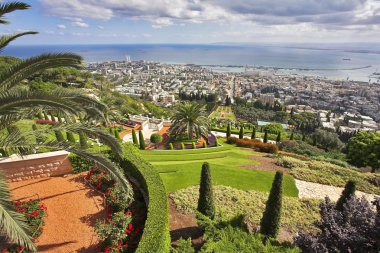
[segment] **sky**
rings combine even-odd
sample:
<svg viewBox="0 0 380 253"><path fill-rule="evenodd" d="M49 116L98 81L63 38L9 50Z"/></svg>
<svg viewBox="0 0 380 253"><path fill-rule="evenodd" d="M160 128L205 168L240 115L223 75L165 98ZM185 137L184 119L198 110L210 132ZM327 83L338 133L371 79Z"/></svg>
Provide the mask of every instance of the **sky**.
<svg viewBox="0 0 380 253"><path fill-rule="evenodd" d="M380 0L33 0L25 2L33 7L29 10L18 11L5 15L11 24L2 26L0 33L5 34L30 30L39 32L39 34L18 39L14 44L111 44L166 43L181 44L242 43L337 43L380 42Z"/></svg>

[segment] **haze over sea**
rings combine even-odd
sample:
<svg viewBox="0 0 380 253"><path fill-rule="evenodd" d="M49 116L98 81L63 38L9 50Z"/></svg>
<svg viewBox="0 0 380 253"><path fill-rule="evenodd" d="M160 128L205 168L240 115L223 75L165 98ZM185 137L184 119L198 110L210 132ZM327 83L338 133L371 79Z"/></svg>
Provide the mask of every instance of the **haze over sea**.
<svg viewBox="0 0 380 253"><path fill-rule="evenodd" d="M116 60L125 60L126 55L130 56L132 60L139 60L154 61L166 63L172 63L206 65L224 65L211 67L217 71L243 72L244 68L235 66L258 66L281 68L281 72L325 77L333 79L346 79L358 81L369 81L371 75L375 72L380 72L380 47L376 45L351 45L347 44L341 45L300 45L239 45L231 44L223 45L219 44L203 45L148 44L125 44L123 45L47 45L29 46L19 45L9 46L3 51L3 55L9 55L24 58L48 52L72 52L82 55L87 62L96 62ZM371 81L375 83L376 79L372 77Z"/></svg>

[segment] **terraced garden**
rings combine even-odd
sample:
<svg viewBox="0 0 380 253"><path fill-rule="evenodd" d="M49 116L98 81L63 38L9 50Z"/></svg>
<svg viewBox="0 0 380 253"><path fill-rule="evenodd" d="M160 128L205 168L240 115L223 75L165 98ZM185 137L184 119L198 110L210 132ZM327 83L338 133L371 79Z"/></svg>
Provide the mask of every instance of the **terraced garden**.
<svg viewBox="0 0 380 253"><path fill-rule="evenodd" d="M233 112L231 107L229 106L219 106L210 114L209 118L212 119L227 119L232 121L236 121L236 118Z"/></svg>
<svg viewBox="0 0 380 253"><path fill-rule="evenodd" d="M214 185L222 185L231 187L242 190L253 190L265 192L269 192L274 176L274 172L255 170L243 168L244 166L254 164L259 166L261 164L253 159L254 157L262 155L247 149L242 149L226 144L222 147L205 149L189 150L161 151L142 151L141 153L144 158L155 166L164 182L167 192L170 193L194 185L199 185L201 167L204 162L208 162L211 166ZM284 194L288 196L298 197L298 192L293 177L285 175L284 180Z"/></svg>

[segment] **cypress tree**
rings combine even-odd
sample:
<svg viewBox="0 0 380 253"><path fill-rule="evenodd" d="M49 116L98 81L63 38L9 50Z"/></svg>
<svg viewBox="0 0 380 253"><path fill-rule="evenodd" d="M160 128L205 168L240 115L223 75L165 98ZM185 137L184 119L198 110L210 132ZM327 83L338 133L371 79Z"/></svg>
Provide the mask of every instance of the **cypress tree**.
<svg viewBox="0 0 380 253"><path fill-rule="evenodd" d="M76 141L75 140L74 134L70 132L67 132L66 135L67 139L70 143L71 144L75 144Z"/></svg>
<svg viewBox="0 0 380 253"><path fill-rule="evenodd" d="M260 223L260 233L264 235L267 238L276 238L279 232L281 215L283 186L282 188L283 172L277 171L273 181L270 193L268 198L263 216Z"/></svg>
<svg viewBox="0 0 380 253"><path fill-rule="evenodd" d="M88 148L87 143L87 138L86 134L82 131L79 132L79 137L80 145L81 149L86 150Z"/></svg>
<svg viewBox="0 0 380 253"><path fill-rule="evenodd" d="M59 114L57 117L58 118L58 122L62 124L63 122L62 118L61 118Z"/></svg>
<svg viewBox="0 0 380 253"><path fill-rule="evenodd" d="M199 192L198 206L197 210L204 215L212 219L214 218L215 214L215 209L213 192L212 187L211 174L209 165L206 161L202 166L200 185Z"/></svg>
<svg viewBox="0 0 380 253"><path fill-rule="evenodd" d="M230 123L228 123L227 128L226 134L226 138L229 138L231 135L231 127Z"/></svg>
<svg viewBox="0 0 380 253"><path fill-rule="evenodd" d="M304 133L302 136L302 140L304 143L306 139L306 135Z"/></svg>
<svg viewBox="0 0 380 253"><path fill-rule="evenodd" d="M294 140L294 131L292 131L290 136L290 140Z"/></svg>
<svg viewBox="0 0 380 253"><path fill-rule="evenodd" d="M253 141L256 137L256 129L253 125L251 138Z"/></svg>
<svg viewBox="0 0 380 253"><path fill-rule="evenodd" d="M269 142L268 141L268 132L269 131L265 130L263 141L265 143Z"/></svg>
<svg viewBox="0 0 380 253"><path fill-rule="evenodd" d="M243 139L244 135L244 129L241 125L239 133L239 139Z"/></svg>
<svg viewBox="0 0 380 253"><path fill-rule="evenodd" d="M175 149L174 148L172 143L169 143L169 149L171 150Z"/></svg>
<svg viewBox="0 0 380 253"><path fill-rule="evenodd" d="M53 114L50 115L52 121L56 122L55 118Z"/></svg>
<svg viewBox="0 0 380 253"><path fill-rule="evenodd" d="M145 150L146 144L145 146L145 142L142 131L139 131L139 140L140 148L141 150Z"/></svg>
<svg viewBox="0 0 380 253"><path fill-rule="evenodd" d="M38 112L38 117L39 119L43 119L44 118L42 113L40 112Z"/></svg>
<svg viewBox="0 0 380 253"><path fill-rule="evenodd" d="M46 112L43 112L44 118L46 120L50 120Z"/></svg>
<svg viewBox="0 0 380 253"><path fill-rule="evenodd" d="M185 146L183 142L181 142L181 149L185 149Z"/></svg>
<svg viewBox="0 0 380 253"><path fill-rule="evenodd" d="M40 133L36 133L36 143L43 143L45 140L44 136ZM33 131L37 131L38 129L36 124L33 124L32 127Z"/></svg>
<svg viewBox="0 0 380 253"><path fill-rule="evenodd" d="M278 134L276 140L277 143L281 142L281 132L278 132Z"/></svg>
<svg viewBox="0 0 380 253"><path fill-rule="evenodd" d="M54 133L55 131L55 136L57 141L60 142L64 142L65 140L65 139L61 131L55 130Z"/></svg>
<svg viewBox="0 0 380 253"><path fill-rule="evenodd" d="M195 142L192 142L192 149L196 149L196 145Z"/></svg>
<svg viewBox="0 0 380 253"><path fill-rule="evenodd" d="M356 184L354 181L350 180L346 183L344 190L343 190L341 195L336 204L336 209L340 211L343 211L344 204L352 197L355 195L356 188Z"/></svg>
<svg viewBox="0 0 380 253"><path fill-rule="evenodd" d="M114 133L114 137L119 141L121 141L121 140L118 129L115 129Z"/></svg>
<svg viewBox="0 0 380 253"><path fill-rule="evenodd" d="M137 146L139 145L135 129L132 129L132 137L133 143L136 147Z"/></svg>

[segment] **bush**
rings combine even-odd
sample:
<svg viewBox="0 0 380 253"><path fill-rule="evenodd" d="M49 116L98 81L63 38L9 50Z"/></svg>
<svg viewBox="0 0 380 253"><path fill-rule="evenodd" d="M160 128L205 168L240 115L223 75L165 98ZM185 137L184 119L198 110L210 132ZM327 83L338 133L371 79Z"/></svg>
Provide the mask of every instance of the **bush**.
<svg viewBox="0 0 380 253"><path fill-rule="evenodd" d="M162 142L163 138L160 134L156 133L154 134L152 134L150 138L150 141L155 144L157 145L158 144Z"/></svg>
<svg viewBox="0 0 380 253"><path fill-rule="evenodd" d="M207 148L207 143L205 142L203 142L203 148Z"/></svg>
<svg viewBox="0 0 380 253"><path fill-rule="evenodd" d="M169 149L171 150L175 149L174 148L172 143L169 143Z"/></svg>
<svg viewBox="0 0 380 253"><path fill-rule="evenodd" d="M86 134L82 131L80 131L79 135L80 145L81 149L86 150L88 147L87 142L87 138Z"/></svg>
<svg viewBox="0 0 380 253"><path fill-rule="evenodd" d="M183 142L181 142L181 149L184 150L185 148L185 146Z"/></svg>
<svg viewBox="0 0 380 253"><path fill-rule="evenodd" d="M88 180L89 184L96 188L97 189L102 192L106 192L109 188L113 186L115 182L112 180L111 176L107 173L96 170L90 170L86 176L86 180Z"/></svg>
<svg viewBox="0 0 380 253"><path fill-rule="evenodd" d="M379 238L380 230L380 224L379 220L380 214L380 200L378 199L373 202L376 207L376 211L373 211L372 207L364 197L361 199L354 197L348 200L344 207L342 212L337 210L334 205L328 198L320 205L321 217L321 221L314 224L321 230L317 234L302 233L295 239L295 243L300 247L303 252L317 253L322 252L380 252Z"/></svg>
<svg viewBox="0 0 380 253"><path fill-rule="evenodd" d="M267 132L273 134L278 134L279 132L283 132L284 130L281 124L277 123L273 123L269 124L263 127L262 131Z"/></svg>
<svg viewBox="0 0 380 253"><path fill-rule="evenodd" d="M178 241L178 246L174 248L171 249L171 253L195 253L195 251L193 247L192 248L192 243L191 238L186 239L186 240L181 237Z"/></svg>
<svg viewBox="0 0 380 253"><path fill-rule="evenodd" d="M132 129L132 139L133 143L135 146L139 146L139 145L135 129Z"/></svg>
<svg viewBox="0 0 380 253"><path fill-rule="evenodd" d="M237 140L240 140L238 138L234 137L230 137L226 139L228 140L226 142L229 144L236 144Z"/></svg>
<svg viewBox="0 0 380 253"><path fill-rule="evenodd" d="M277 171L271 188L268 200L266 203L266 205L264 213L260 223L260 233L269 238L276 238L279 232L281 215L282 203L283 185L282 187L283 176L282 172Z"/></svg>
<svg viewBox="0 0 380 253"><path fill-rule="evenodd" d="M128 154L124 160L120 164L124 172L136 179L139 183L142 190L146 193L148 205L147 216L142 236L138 246L135 252L138 253L144 253L148 252L153 253L168 253L170 249L169 220L168 213L169 212L166 192L162 181L158 173L153 166L140 157L132 145L130 146L124 145L124 153Z"/></svg>
<svg viewBox="0 0 380 253"><path fill-rule="evenodd" d="M341 195L336 204L336 206L337 210L342 211L343 211L345 205L349 199L355 196L356 184L354 181L348 181Z"/></svg>
<svg viewBox="0 0 380 253"><path fill-rule="evenodd" d="M144 137L142 131L139 131L139 145L141 146L139 146L141 150L145 150L145 146L146 148Z"/></svg>
<svg viewBox="0 0 380 253"><path fill-rule="evenodd" d="M312 157L323 156L327 153L320 149L310 145L302 141L294 141L290 140L288 141L284 141L279 144L280 150L282 150L287 152L291 152L297 154L308 156Z"/></svg>
<svg viewBox="0 0 380 253"><path fill-rule="evenodd" d="M67 139L68 140L70 144L74 145L76 142L74 135L72 132L68 132L66 133Z"/></svg>
<svg viewBox="0 0 380 253"><path fill-rule="evenodd" d="M65 139L61 131L56 130L54 131L57 142L64 142L65 140Z"/></svg>
<svg viewBox="0 0 380 253"><path fill-rule="evenodd" d="M126 192L121 188L117 186L113 186L115 187L110 187L106 190L105 195L105 202L107 206L112 212L116 212L123 211L129 207L131 203L131 201L127 196Z"/></svg>
<svg viewBox="0 0 380 253"><path fill-rule="evenodd" d="M212 219L214 218L215 214L214 198L212 189L211 172L209 166L209 164L205 162L202 166L200 185L199 191L199 195L198 206L197 210L204 215Z"/></svg>
<svg viewBox="0 0 380 253"><path fill-rule="evenodd" d="M253 148L260 143L262 142L258 140L254 140L245 138L243 139L238 139L235 144L237 145L235 146L249 148Z"/></svg>
<svg viewBox="0 0 380 253"><path fill-rule="evenodd" d="M192 142L192 149L196 149L196 145L195 142Z"/></svg>
<svg viewBox="0 0 380 253"><path fill-rule="evenodd" d="M278 153L278 146L276 144L264 143L258 142L260 143L255 144L254 149L259 152L269 153L274 154Z"/></svg>
<svg viewBox="0 0 380 253"><path fill-rule="evenodd" d="M239 139L243 139L244 137L244 128L242 127L240 127L239 134Z"/></svg>
<svg viewBox="0 0 380 253"><path fill-rule="evenodd" d="M78 173L91 170L92 169L94 169L95 165L94 161L90 160L74 154L70 154L69 157L70 162L75 173Z"/></svg>

